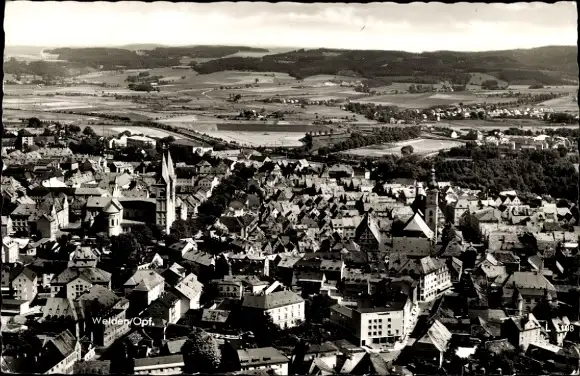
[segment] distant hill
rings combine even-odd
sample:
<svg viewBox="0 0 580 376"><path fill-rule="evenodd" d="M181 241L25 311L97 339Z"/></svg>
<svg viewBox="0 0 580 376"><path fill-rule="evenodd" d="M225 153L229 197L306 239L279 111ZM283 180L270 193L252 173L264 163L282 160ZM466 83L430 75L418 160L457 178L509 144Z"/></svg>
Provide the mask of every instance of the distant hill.
<svg viewBox="0 0 580 376"><path fill-rule="evenodd" d="M508 84L530 85L535 84L551 85L578 84L577 46L550 46L530 49L478 52L464 52L442 51L419 53L398 51L321 49L271 49L240 46L189 46L171 47L154 44L134 44L115 48L109 47L44 49L44 53L56 55L65 64L25 65L12 61L8 70L19 72L34 70L44 72L48 69L60 73L62 68L77 68L88 67L101 70L122 69L147 69L180 65L183 57L193 59L192 66L198 73L204 74L228 70L239 70L259 72L282 72L299 79L317 75L347 75L364 79L368 86L383 86L395 81L423 84L450 83L454 85L481 84L482 77L493 77ZM15 47L6 47L5 61L8 53L39 54L41 47ZM474 73L479 74L479 79L474 77Z"/></svg>
<svg viewBox="0 0 580 376"><path fill-rule="evenodd" d="M130 50L134 51L143 50L152 50L156 48L162 47L166 47L164 45L160 44L128 44L130 45L116 46L118 48Z"/></svg>
<svg viewBox="0 0 580 376"><path fill-rule="evenodd" d="M181 58L185 57L196 58L219 58L241 52L270 52L266 49L241 46L196 46L174 47L159 46L148 44L142 45L132 45L121 48L104 47L86 48L58 48L44 51L47 53L58 55L58 59L67 61L71 63L77 63L84 64L91 67L102 69L114 69L121 68L132 69L164 67L178 65Z"/></svg>
<svg viewBox="0 0 580 376"><path fill-rule="evenodd" d="M287 73L299 79L318 74L337 75L341 72L351 72L355 75L371 80L382 79L389 79L401 82L436 83L446 81L461 85L467 84L471 78L471 73L485 73L512 84L543 84L547 85L570 84L572 79L578 81L577 46L550 46L531 49L481 52L464 52L442 51L419 53L413 53L401 51L353 50L319 49L308 50L302 49L284 53L267 55L259 58L243 57L229 57L195 65L194 69L201 74L227 70L270 71Z"/></svg>

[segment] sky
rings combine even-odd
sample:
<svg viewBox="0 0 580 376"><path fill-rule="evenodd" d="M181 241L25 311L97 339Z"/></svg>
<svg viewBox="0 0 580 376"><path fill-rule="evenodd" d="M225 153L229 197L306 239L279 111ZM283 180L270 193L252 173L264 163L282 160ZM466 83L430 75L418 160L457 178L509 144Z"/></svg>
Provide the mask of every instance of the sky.
<svg viewBox="0 0 580 376"><path fill-rule="evenodd" d="M414 52L442 50L475 51L529 48L550 45L577 45L577 15L576 2L491 4L479 3L419 3L403 4L385 3L351 4L342 3L261 3L257 2L183 3L155 2L151 3L129 2L44 2L12 1L6 3L4 27L7 46L85 47L98 46L117 46L146 43L174 46L195 45L239 45L257 47L288 47L399 50Z"/></svg>

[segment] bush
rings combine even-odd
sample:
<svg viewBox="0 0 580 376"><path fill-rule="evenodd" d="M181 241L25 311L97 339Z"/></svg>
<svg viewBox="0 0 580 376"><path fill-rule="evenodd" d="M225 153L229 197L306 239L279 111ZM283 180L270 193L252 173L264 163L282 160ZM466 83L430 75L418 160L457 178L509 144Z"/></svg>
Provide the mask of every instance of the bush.
<svg viewBox="0 0 580 376"><path fill-rule="evenodd" d="M184 369L185 373L215 373L218 369L221 363L221 353L215 339L206 332L199 328L194 328L182 348L184 363Z"/></svg>

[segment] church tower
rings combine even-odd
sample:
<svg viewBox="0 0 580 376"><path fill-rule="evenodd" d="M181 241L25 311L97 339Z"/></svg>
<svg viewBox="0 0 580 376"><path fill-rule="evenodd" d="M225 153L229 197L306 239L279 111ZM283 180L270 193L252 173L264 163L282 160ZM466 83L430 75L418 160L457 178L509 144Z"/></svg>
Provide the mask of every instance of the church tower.
<svg viewBox="0 0 580 376"><path fill-rule="evenodd" d="M428 226L434 233L434 239L436 240L438 236L438 220L439 222L438 213L439 190L435 175L435 170L436 169L432 168L431 173L431 179L428 184L426 194L425 217L425 222Z"/></svg>
<svg viewBox="0 0 580 376"><path fill-rule="evenodd" d="M167 159L164 152L162 159L160 175L157 182L154 187L155 188L156 204L156 224L162 227L168 235L170 233L170 229L176 217L176 177L173 164L170 153L167 151Z"/></svg>

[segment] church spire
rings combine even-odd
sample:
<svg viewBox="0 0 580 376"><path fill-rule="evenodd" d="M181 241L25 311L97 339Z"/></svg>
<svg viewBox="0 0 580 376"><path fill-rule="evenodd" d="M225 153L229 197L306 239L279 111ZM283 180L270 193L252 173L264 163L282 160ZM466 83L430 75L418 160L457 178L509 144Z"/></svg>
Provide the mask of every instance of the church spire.
<svg viewBox="0 0 580 376"><path fill-rule="evenodd" d="M164 181L167 182L169 181L169 175L167 166L167 162L164 154L163 153L161 164L161 176Z"/></svg>
<svg viewBox="0 0 580 376"><path fill-rule="evenodd" d="M438 186L436 176L436 171L434 165L431 169L431 176L430 180L428 184L429 189L438 189Z"/></svg>
<svg viewBox="0 0 580 376"><path fill-rule="evenodd" d="M174 166L169 150L167 152L167 165L168 173L169 177L174 178L175 178L175 173Z"/></svg>

